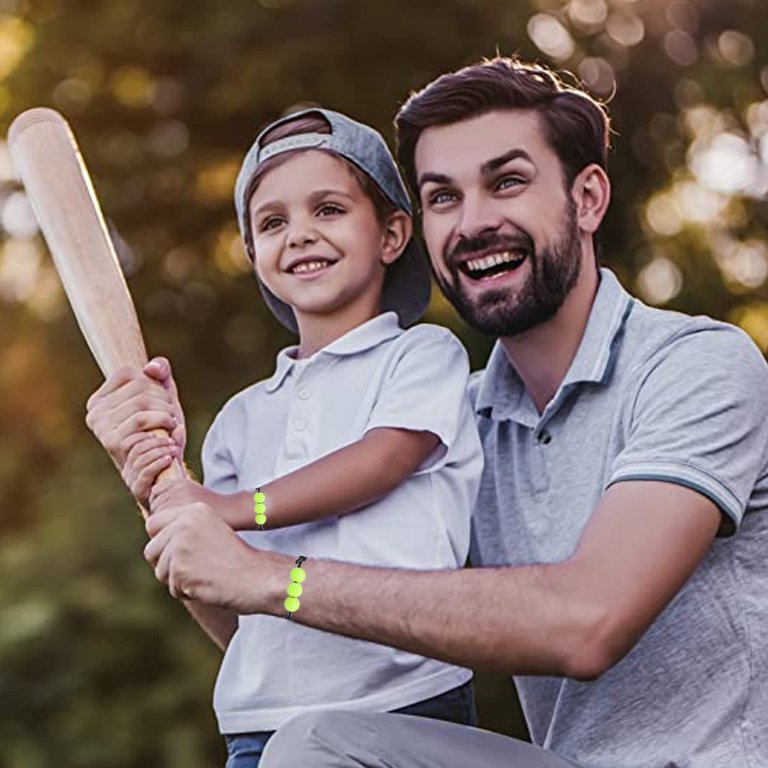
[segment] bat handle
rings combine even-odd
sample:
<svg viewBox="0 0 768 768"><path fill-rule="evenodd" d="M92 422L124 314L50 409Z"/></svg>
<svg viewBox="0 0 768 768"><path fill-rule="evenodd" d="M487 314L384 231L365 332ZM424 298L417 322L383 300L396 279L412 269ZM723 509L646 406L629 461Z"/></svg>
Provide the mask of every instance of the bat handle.
<svg viewBox="0 0 768 768"><path fill-rule="evenodd" d="M186 476L186 472L182 465L180 460L174 459L170 465L159 473L154 484L159 485L172 481L184 478ZM157 437L167 437L170 435L166 430L160 429L151 430L151 434ZM143 519L146 520L151 512L139 503L139 511Z"/></svg>

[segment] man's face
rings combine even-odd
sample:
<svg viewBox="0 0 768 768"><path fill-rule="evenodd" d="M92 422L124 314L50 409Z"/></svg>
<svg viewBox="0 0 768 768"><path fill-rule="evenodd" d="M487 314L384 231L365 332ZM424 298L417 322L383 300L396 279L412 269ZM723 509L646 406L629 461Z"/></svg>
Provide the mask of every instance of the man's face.
<svg viewBox="0 0 768 768"><path fill-rule="evenodd" d="M512 337L546 321L556 313L580 275L581 251L574 202L566 186L560 161L545 139L544 128L538 116L530 110L509 110L493 112L454 124L429 128L421 135L416 146L415 162L425 239L438 285L464 319L483 333L501 337Z"/></svg>

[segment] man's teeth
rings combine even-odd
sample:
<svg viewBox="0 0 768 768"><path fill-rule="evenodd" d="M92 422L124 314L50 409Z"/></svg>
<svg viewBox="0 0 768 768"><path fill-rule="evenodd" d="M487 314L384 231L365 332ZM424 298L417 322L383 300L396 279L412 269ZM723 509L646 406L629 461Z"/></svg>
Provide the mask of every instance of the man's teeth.
<svg viewBox="0 0 768 768"><path fill-rule="evenodd" d="M465 264L468 269L473 272L486 270L498 265L505 263L515 263L522 262L525 257L518 252L511 252L507 251L502 253L494 254L477 259L468 260Z"/></svg>
<svg viewBox="0 0 768 768"><path fill-rule="evenodd" d="M331 262L324 260L319 261L304 262L296 266L292 269L292 273L298 273L313 272L328 266Z"/></svg>

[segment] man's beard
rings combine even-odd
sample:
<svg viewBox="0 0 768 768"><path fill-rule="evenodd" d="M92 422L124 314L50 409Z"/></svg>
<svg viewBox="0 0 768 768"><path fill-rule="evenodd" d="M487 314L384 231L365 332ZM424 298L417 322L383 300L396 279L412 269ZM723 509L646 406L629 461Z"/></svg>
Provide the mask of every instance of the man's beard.
<svg viewBox="0 0 768 768"><path fill-rule="evenodd" d="M497 337L512 337L543 323L555 315L578 280L581 268L581 249L575 214L575 203L569 199L566 211L566 221L563 233L550 250L536 252L532 238L522 230L519 235L492 234L461 242L446 259L451 271L450 283L438 274L434 275L445 296L467 323L481 332ZM487 251L492 248L499 252L524 249L531 268L527 278L516 292L510 293L508 288L486 289L475 303L471 302L461 287L457 257L475 252Z"/></svg>

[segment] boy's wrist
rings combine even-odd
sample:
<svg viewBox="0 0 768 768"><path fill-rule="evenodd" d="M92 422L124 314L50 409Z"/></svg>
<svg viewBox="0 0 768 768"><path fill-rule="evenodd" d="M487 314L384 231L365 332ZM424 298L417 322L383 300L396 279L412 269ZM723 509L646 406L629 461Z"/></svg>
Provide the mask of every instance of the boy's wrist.
<svg viewBox="0 0 768 768"><path fill-rule="evenodd" d="M253 511L253 491L241 491L223 497L223 503L219 508L219 513L222 518L233 530L252 530L256 528Z"/></svg>

